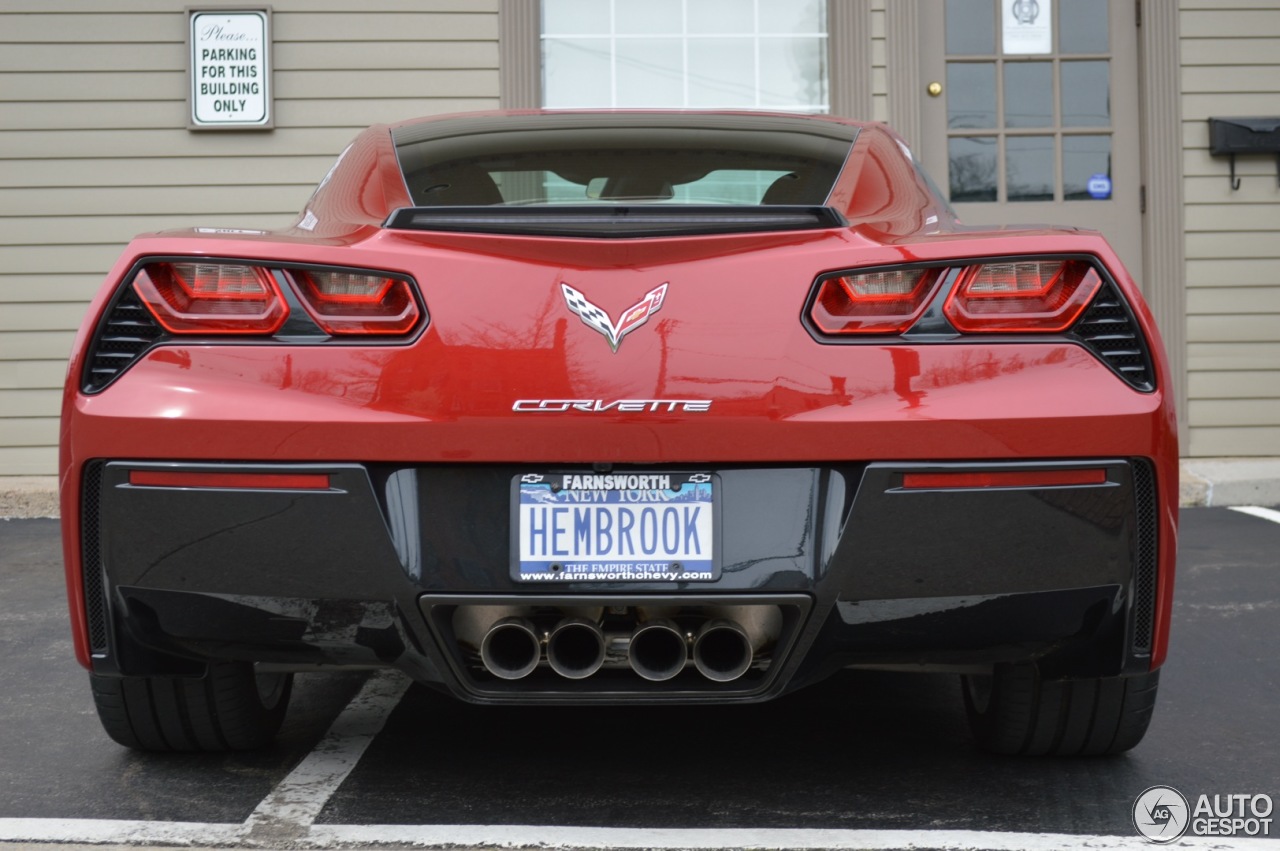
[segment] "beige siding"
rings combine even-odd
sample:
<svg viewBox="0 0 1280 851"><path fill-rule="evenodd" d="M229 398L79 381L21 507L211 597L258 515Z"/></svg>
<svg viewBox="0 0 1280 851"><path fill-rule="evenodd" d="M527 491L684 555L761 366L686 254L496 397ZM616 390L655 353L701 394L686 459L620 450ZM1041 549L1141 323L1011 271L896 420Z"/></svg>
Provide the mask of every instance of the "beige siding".
<svg viewBox="0 0 1280 851"><path fill-rule="evenodd" d="M0 6L0 475L41 475L55 472L59 401L68 350L87 303L126 242L137 232L171 227L208 226L276 227L290 222L335 156L359 129L371 123L433 113L498 107L498 0L273 0L276 129L269 132L191 132L186 130L184 4L175 0L10 0Z"/></svg>
<svg viewBox="0 0 1280 851"><path fill-rule="evenodd" d="M1236 172L1243 180L1240 190L1230 188L1227 159L1209 155L1208 116L1280 115L1280 0L1180 0L1182 73L1183 143L1187 269L1189 405L1184 413L1190 427L1189 456L1280 455L1280 194L1275 157L1237 157Z"/></svg>
<svg viewBox="0 0 1280 851"><path fill-rule="evenodd" d="M57 450L54 446L44 445L31 447L25 446L10 446L0 445L0 470L4 470L6 476L45 476L57 468ZM51 436L56 443L57 433L55 427Z"/></svg>

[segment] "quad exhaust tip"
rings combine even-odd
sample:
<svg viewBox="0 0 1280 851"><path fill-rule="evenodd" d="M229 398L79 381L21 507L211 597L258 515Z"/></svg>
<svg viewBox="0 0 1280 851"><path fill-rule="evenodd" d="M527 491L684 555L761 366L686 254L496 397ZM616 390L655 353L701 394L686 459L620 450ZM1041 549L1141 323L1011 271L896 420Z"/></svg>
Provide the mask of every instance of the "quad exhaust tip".
<svg viewBox="0 0 1280 851"><path fill-rule="evenodd" d="M485 634L480 647L481 660L486 670L495 676L507 680L517 680L527 676L537 668L541 654L541 643L535 627L528 619L517 617L508 617L497 621Z"/></svg>
<svg viewBox="0 0 1280 851"><path fill-rule="evenodd" d="M743 676L750 668L754 654L751 638L743 627L734 621L723 619L715 619L707 622L701 627L694 640L693 657L696 668L704 677L715 682L732 682Z"/></svg>
<svg viewBox="0 0 1280 851"><path fill-rule="evenodd" d="M684 669L688 659L688 645L684 632L672 621L661 619L651 621L640 626L633 632L628 650L628 660L633 671L644 679L656 682L666 681L675 677Z"/></svg>
<svg viewBox="0 0 1280 851"><path fill-rule="evenodd" d="M604 634L599 625L584 618L566 618L558 623L549 635L546 652L548 662L553 671L563 677L574 680L587 678L596 673L604 664L606 651Z"/></svg>
<svg viewBox="0 0 1280 851"><path fill-rule="evenodd" d="M757 655L779 638L782 624L782 610L776 605L709 606L698 611L703 620L692 634L676 620L680 612L670 607L645 607L634 610L638 623L629 634L605 630L604 610L599 607L560 607L558 621L549 631L533 622L534 611L527 607L478 605L458 607L453 618L456 634L461 645L479 649L480 662L489 674L508 681L527 677L539 668L545 655L546 664L556 675L573 681L589 678L605 667L628 666L638 676L652 682L664 682L675 678L691 665L706 679L718 683L732 683L750 672Z"/></svg>

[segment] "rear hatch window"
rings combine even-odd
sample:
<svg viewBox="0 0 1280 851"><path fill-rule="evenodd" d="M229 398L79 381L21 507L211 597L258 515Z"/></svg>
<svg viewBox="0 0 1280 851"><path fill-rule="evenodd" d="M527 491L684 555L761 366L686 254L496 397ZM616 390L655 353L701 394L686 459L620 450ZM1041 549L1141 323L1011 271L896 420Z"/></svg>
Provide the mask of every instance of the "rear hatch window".
<svg viewBox="0 0 1280 851"><path fill-rule="evenodd" d="M414 208L400 211L388 221L388 227L566 235L634 236L830 227L843 223L839 215L824 207L856 137L857 127L799 117L716 114L567 113L518 116L480 116L402 126L392 132L399 162Z"/></svg>

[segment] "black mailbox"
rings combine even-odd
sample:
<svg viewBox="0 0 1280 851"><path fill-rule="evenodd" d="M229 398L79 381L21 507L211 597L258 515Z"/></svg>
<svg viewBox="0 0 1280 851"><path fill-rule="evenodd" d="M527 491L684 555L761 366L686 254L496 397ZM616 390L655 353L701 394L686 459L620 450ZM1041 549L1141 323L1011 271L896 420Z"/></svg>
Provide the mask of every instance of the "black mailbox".
<svg viewBox="0 0 1280 851"><path fill-rule="evenodd" d="M1239 188L1240 182L1235 175L1235 154L1273 154L1277 156L1278 179L1280 179L1280 117L1246 117L1216 118L1210 117L1209 121L1210 133L1210 154L1215 155L1228 155L1231 159L1231 181L1233 190Z"/></svg>

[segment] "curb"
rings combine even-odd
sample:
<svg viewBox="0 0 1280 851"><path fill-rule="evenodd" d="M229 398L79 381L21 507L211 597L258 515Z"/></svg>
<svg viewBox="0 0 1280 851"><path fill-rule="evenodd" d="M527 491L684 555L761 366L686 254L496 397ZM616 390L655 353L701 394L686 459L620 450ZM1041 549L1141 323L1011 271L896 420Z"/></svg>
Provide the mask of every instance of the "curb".
<svg viewBox="0 0 1280 851"><path fill-rule="evenodd" d="M0 477L0 519L16 519L55 518L59 516L57 481L56 476L31 476L27 477Z"/></svg>
<svg viewBox="0 0 1280 851"><path fill-rule="evenodd" d="M1185 506L1237 506L1246 505L1269 506L1280 505L1280 458L1218 458L1214 459L1183 459L1181 466L1181 504Z"/></svg>

